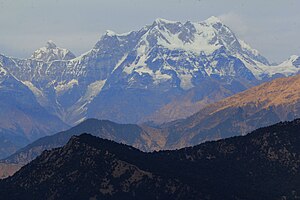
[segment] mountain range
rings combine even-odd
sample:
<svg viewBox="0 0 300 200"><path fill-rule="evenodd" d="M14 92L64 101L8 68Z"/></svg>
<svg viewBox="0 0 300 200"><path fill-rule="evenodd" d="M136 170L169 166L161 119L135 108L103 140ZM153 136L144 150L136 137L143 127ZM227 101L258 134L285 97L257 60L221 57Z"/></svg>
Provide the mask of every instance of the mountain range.
<svg viewBox="0 0 300 200"><path fill-rule="evenodd" d="M1 113L0 126L4 143L0 147L6 149L11 148L10 153L39 137L51 134L77 124L88 118L108 119L121 123L140 123L150 121L157 123L167 122L192 115L207 105L262 83L278 77L294 75L298 73L300 60L299 56L293 56L278 66L271 66L266 58L239 38L223 23L217 17L212 17L199 23L187 22L183 23L161 19L156 19L153 23L138 30L123 34L117 34L111 31L106 32L91 50L77 57L71 51L59 47L52 41L47 42L46 46L35 51L29 59L21 59L0 55L0 67L1 77L0 92L6 96L1 99L0 109L7 111ZM52 126L45 124L45 118ZM3 152L0 158L8 154Z"/></svg>
<svg viewBox="0 0 300 200"><path fill-rule="evenodd" d="M10 164L26 164L41 154L44 150L48 150L65 145L72 136L85 132L99 137L112 140L133 146L141 150L146 151L177 149L189 146L193 146L205 142L235 136L244 135L258 128L271 125L278 122L292 120L300 117L300 111L299 107L300 103L300 75L291 77L279 78L274 80L249 89L241 93L237 94L205 107L195 114L187 118L163 124L159 126L124 124L119 124L105 120L88 119L73 128L66 131L42 138L17 151L17 152L6 158L1 160L1 163Z"/></svg>
<svg viewBox="0 0 300 200"><path fill-rule="evenodd" d="M300 165L300 119L290 122L280 123L264 128L259 129L245 136L234 137L178 150L147 153L142 152L130 146L102 139L86 134L71 137L68 143L62 147L47 151L25 166L13 176L0 181L0 196L5 199L131 199L212 199L216 200L239 199L300 199L300 175L299 171Z"/></svg>

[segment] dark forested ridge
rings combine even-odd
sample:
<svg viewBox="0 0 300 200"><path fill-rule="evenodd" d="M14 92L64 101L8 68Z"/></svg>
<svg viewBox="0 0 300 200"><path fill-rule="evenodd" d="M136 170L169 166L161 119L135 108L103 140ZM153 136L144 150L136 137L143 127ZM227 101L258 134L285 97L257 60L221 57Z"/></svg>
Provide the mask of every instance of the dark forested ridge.
<svg viewBox="0 0 300 200"><path fill-rule="evenodd" d="M107 140L102 139L86 134L78 136L73 136L65 146L44 152L33 161L24 167L13 176L0 182L0 196L6 199L215 199L300 199L300 119L291 122L279 123L275 125L259 129L245 136L235 137L214 142L209 142L192 147L178 150L149 153L142 152L132 147Z"/></svg>

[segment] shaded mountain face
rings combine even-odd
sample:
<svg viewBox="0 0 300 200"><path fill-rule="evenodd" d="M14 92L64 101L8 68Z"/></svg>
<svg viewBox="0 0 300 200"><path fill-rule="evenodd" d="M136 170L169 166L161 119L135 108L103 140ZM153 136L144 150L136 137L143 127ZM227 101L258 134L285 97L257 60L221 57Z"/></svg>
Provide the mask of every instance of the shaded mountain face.
<svg viewBox="0 0 300 200"><path fill-rule="evenodd" d="M197 23L188 22L184 23L159 19L139 30L124 34L116 34L111 31L107 31L90 51L80 56L76 57L68 50L58 47L51 41L33 53L29 59L19 59L2 56L0 60L4 68L25 84L34 94L37 100L48 112L57 116L68 125L75 125L87 118L107 119L123 123L133 123L149 121L164 122L190 116L205 105L229 96L265 81L280 76L288 76L298 73L297 60L294 56L288 66L269 66L269 62L257 51L241 40L237 38L231 30L217 18L212 17L204 21ZM205 88L209 88L209 94ZM184 105L182 109L179 105Z"/></svg>
<svg viewBox="0 0 300 200"><path fill-rule="evenodd" d="M35 96L29 88L3 68L2 64L0 64L0 139L0 158L4 158L13 153L18 149L24 146L38 138L50 134L52 134L66 127L66 125L56 116L49 114L36 100Z"/></svg>
<svg viewBox="0 0 300 200"><path fill-rule="evenodd" d="M12 177L0 181L0 191L1 197L8 199L133 199L248 199L298 199L300 194L300 174L299 170L300 164L300 119L292 122L281 123L268 127L259 129L247 135L213 142L208 142L197 146L174 151L166 151L151 153L144 153L132 147L105 140L86 134L72 137L68 143L63 147L44 152L42 155L24 167Z"/></svg>
<svg viewBox="0 0 300 200"><path fill-rule="evenodd" d="M179 120L162 126L163 130L168 133L165 148L170 149L185 147L191 145L195 145L209 140L213 140L246 134L258 128L270 125L281 121L292 120L300 117L300 89L300 75L286 78L280 78L253 88L205 107L194 115L183 120Z"/></svg>

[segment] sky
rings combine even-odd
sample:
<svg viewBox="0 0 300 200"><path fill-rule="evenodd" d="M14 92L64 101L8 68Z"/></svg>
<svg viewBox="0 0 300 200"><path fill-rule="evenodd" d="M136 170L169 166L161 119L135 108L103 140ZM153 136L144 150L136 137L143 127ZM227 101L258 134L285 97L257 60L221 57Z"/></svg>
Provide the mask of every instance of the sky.
<svg viewBox="0 0 300 200"><path fill-rule="evenodd" d="M164 18L170 20L186 22L185 21L201 22L211 16L217 16L241 38L259 51L272 62L281 62L287 59L292 55L300 55L300 14L299 10L300 4L300 0L178 0L0 0L0 53L9 56L24 58L28 57L37 49L45 45L48 40L53 40L58 46L69 49L77 55L79 55L91 49L105 32L107 30L112 30L118 33L122 33L140 29L146 25L152 24L156 18Z"/></svg>

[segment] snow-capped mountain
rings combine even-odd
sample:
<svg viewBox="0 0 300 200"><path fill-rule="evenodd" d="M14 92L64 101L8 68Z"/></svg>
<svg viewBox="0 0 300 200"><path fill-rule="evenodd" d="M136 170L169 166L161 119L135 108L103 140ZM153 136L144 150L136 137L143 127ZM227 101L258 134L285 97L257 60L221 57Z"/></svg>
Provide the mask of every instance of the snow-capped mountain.
<svg viewBox="0 0 300 200"><path fill-rule="evenodd" d="M161 121L168 121L192 114L204 105L231 95L275 77L292 75L298 73L299 59L292 59L287 63L277 66L271 66L266 58L239 38L224 24L217 17L212 17L199 23L187 22L176 22L163 19L156 19L153 23L138 30L123 34L117 34L111 31L106 32L91 50L80 56L76 57L68 50L59 48L51 41L47 42L46 46L39 49L28 59L5 58L5 61L1 60L4 69L9 72L29 88L34 94L38 102L49 112L57 116L68 124L73 125L89 117L105 118L119 122L140 122L155 118ZM163 120L156 116L164 116ZM179 108L181 104L185 111Z"/></svg>
<svg viewBox="0 0 300 200"><path fill-rule="evenodd" d="M75 55L71 52L69 50L60 48L56 46L56 44L52 41L51 40L47 42L46 46L39 49L35 51L31 57L31 59L39 60L41 61L48 62L56 60L69 60L75 58Z"/></svg>
<svg viewBox="0 0 300 200"><path fill-rule="evenodd" d="M134 76L139 76L148 75L150 80L154 85L165 84L174 84L180 89L187 90L197 85L197 81L202 78L215 76L220 78L233 77L240 75L249 80L253 79L254 70L252 70L257 64L268 65L268 61L255 50L253 50L242 41L242 45L229 28L224 25L216 17L212 17L205 21L200 23L185 22L187 23L174 22L161 19L157 19L153 24L142 29L137 35L141 35L136 44L130 53L123 55L119 65L113 69L122 68L123 77L129 76L129 80ZM128 37L132 34L124 35L119 35L108 32L104 40L109 40L130 41ZM251 66L240 67L239 61L252 61ZM225 58L228 62L222 63ZM237 72L236 66L241 72ZM259 79L259 74L255 74ZM149 87L148 82L145 86ZM137 87L145 87L141 85ZM131 86L135 85L134 82Z"/></svg>

